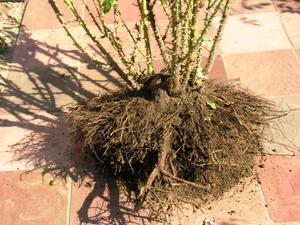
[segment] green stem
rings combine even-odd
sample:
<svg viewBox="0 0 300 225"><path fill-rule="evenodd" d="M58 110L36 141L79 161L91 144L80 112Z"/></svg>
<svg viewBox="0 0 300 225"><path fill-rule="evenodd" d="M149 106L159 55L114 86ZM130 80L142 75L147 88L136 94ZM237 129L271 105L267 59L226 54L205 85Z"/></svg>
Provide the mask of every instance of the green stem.
<svg viewBox="0 0 300 225"><path fill-rule="evenodd" d="M149 22L148 19L148 13L147 4L147 0L138 0L142 23L143 29L144 37L146 52L147 73L148 76L153 74L153 65L151 48L149 32L148 27Z"/></svg>
<svg viewBox="0 0 300 225"><path fill-rule="evenodd" d="M201 68L202 56L203 44L205 39L204 39L206 34L208 31L210 27L211 26L206 24L208 24L210 10L214 5L217 1L217 0L211 3L211 0L208 0L208 4L206 10L206 12L204 20L204 27L202 30L199 38L200 42L198 43L199 47L197 48L199 48L196 65L196 72L192 79L192 83L194 83L197 76L197 75L202 73L202 66ZM224 0L221 0L220 3L223 1ZM212 21L212 16L210 20ZM214 11L217 12L217 11L218 10Z"/></svg>
<svg viewBox="0 0 300 225"><path fill-rule="evenodd" d="M49 2L55 13L59 22L60 22L67 34L71 39L76 46L81 51L86 55L94 62L101 64L103 64L103 63L99 61L94 57L87 52L77 39L70 31L67 25L68 23L64 19L62 16L62 14L55 4L54 0L49 0Z"/></svg>
<svg viewBox="0 0 300 225"><path fill-rule="evenodd" d="M87 25L74 6L73 2L70 0L64 0L64 1L78 21L81 26L92 41L93 41L104 56L107 61L119 74L131 87L136 88L138 87L138 85L136 81L132 79L131 80L131 76L126 75L113 58L106 50L102 44L99 41L91 32ZM53 0L49 0L54 3L52 4L57 8Z"/></svg>
<svg viewBox="0 0 300 225"><path fill-rule="evenodd" d="M152 30L153 30L155 39L159 47L161 55L163 59L168 68L170 65L170 58L168 54L167 55L167 50L164 42L161 35L158 27L156 23L155 15L153 9L154 5L152 6L149 5L150 0L149 2L148 0L148 16Z"/></svg>
<svg viewBox="0 0 300 225"><path fill-rule="evenodd" d="M203 72L206 76L210 71L212 66L212 62L214 61L216 52L216 48L221 39L222 34L224 30L225 25L227 20L230 7L231 3L231 0L226 0L226 2L224 8L224 9L218 30L216 35L214 39L213 45L210 51L207 63L203 71Z"/></svg>
<svg viewBox="0 0 300 225"><path fill-rule="evenodd" d="M193 66L193 64L194 52L190 52L190 49L195 45L197 38L197 31L199 16L200 9L201 3L202 0L194 0L193 4L193 16L191 24L191 33L189 45L189 52L187 60L186 69L184 76L184 85L187 85L188 81L189 81Z"/></svg>
<svg viewBox="0 0 300 225"><path fill-rule="evenodd" d="M179 62L180 48L180 29L181 27L179 15L179 1L177 0L173 0L171 7L172 19L171 25L172 29L172 43L173 47L172 52L173 52L172 59L171 70L172 82L172 86L171 88L176 91L179 87L180 81L180 70L181 66Z"/></svg>
<svg viewBox="0 0 300 225"><path fill-rule="evenodd" d="M188 52L188 42L190 35L190 28L189 30L191 23L193 11L193 1L189 1L188 4L185 14L183 18L182 36L181 41L181 54L184 56L186 56Z"/></svg>
<svg viewBox="0 0 300 225"><path fill-rule="evenodd" d="M139 46L139 42L140 34L139 35L140 31L136 36L138 37L135 38L132 32L124 20L124 19L120 11L117 8L117 12L116 12L120 19L122 24L125 28L132 40L134 45L134 50L135 48L134 52L137 52L138 51L142 56L146 58L146 56ZM132 53L136 56L135 54L137 53Z"/></svg>
<svg viewBox="0 0 300 225"><path fill-rule="evenodd" d="M134 79L137 79L137 75L138 75L134 66L126 56L123 50L123 46L121 41L118 37L116 33L115 35L105 24L103 18L103 16L99 17L100 23L101 21L101 26L100 26L95 17L91 11L86 1L87 0L83 0L84 5L86 9L93 21L93 22L101 33L106 37L108 38L111 44L115 50L118 54L122 62L125 66L129 73L129 76L134 76Z"/></svg>

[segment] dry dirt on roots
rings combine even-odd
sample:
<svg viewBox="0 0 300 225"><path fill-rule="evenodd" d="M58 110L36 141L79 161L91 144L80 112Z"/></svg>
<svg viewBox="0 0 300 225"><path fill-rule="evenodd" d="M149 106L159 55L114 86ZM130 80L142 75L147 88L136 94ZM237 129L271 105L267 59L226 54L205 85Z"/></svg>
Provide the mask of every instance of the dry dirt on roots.
<svg viewBox="0 0 300 225"><path fill-rule="evenodd" d="M262 154L261 142L264 138L264 130L272 119L283 115L283 111L278 111L272 103L262 98L253 95L233 83L217 84L207 80L202 87L187 91L185 95L171 97L162 89L157 90L154 99L145 98L141 92L135 92L123 91L88 100L73 107L68 117L75 130L84 136L84 150L93 154L101 164L102 172L108 176L116 176L122 186L135 192L136 202L139 207L148 208L154 217L160 216L180 202L188 202L196 205L219 197L243 178L253 175L254 157Z"/></svg>

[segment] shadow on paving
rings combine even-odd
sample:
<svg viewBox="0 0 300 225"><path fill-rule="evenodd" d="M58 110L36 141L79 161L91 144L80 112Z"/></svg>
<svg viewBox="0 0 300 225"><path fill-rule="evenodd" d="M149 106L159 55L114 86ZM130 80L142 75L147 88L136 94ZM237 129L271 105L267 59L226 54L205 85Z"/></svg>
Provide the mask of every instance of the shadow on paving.
<svg viewBox="0 0 300 225"><path fill-rule="evenodd" d="M1 75L0 85L3 91L1 101L1 110L17 116L20 113L29 113L30 108L33 114L34 109L50 113L55 112L62 112L62 107L66 104L57 104L60 98L70 101L77 101L86 98L94 97L96 94L88 90L83 87L82 81L92 83L100 91L108 92L113 91L106 87L107 83L112 83L119 88L125 88L120 79L110 76L111 70L104 70L100 68L95 68L78 50L66 50L62 49L57 46L53 46L31 39L29 34L23 31L19 38L17 49L22 49L21 53L16 55L16 50L13 58L8 78ZM70 66L62 60L66 59L74 61L80 61L86 64L88 68L93 69L101 74L102 78L106 79L105 81L93 80L86 75L78 71L78 66ZM47 63L42 62L39 58L48 59Z"/></svg>
<svg viewBox="0 0 300 225"><path fill-rule="evenodd" d="M300 14L300 0L293 0L289 1L283 0L276 0L276 2L275 3L280 12L285 13Z"/></svg>
<svg viewBox="0 0 300 225"><path fill-rule="evenodd" d="M84 88L82 81L93 83L101 93L113 91L106 84L112 83L119 88L125 88L122 81L110 75L111 71L94 67L78 50L66 50L37 41L31 38L29 33L22 29L16 49L26 49L17 55L15 50L8 77L1 73L0 82L1 87L0 106L0 128L8 128L16 127L30 132L17 143L9 147L15 161L23 162L31 173L35 170L42 171L42 174L52 174L55 178L67 182L70 178L79 187L85 184L87 179L97 182L87 195L77 212L78 224L144 224L149 217L133 213L133 205L127 200L120 200L121 193L113 177L109 179L101 178L98 166L82 152L82 143L80 139L72 138L70 132L71 128L67 124L63 109L71 102L93 97L98 94ZM105 81L94 80L79 71L77 67L68 65L63 60L67 58L74 60L79 60L90 68L101 74ZM50 58L51 62L46 63L38 58ZM57 101L63 96L62 102ZM99 203L95 206L95 201Z"/></svg>
<svg viewBox="0 0 300 225"><path fill-rule="evenodd" d="M272 0L277 9L281 12L284 13L300 14L300 0L289 0L291 1L283 0ZM250 11L255 10L263 9L269 7L272 3L270 2L260 2L258 3L252 0L242 0L240 4L241 8L245 9Z"/></svg>
<svg viewBox="0 0 300 225"><path fill-rule="evenodd" d="M72 188L74 197L72 201L79 202L76 198L76 191L84 190L88 190L79 208L75 208L75 210L70 212L78 215L71 215L79 219L75 220L80 224L103 224L107 225L114 224L146 224L150 218L142 214L134 212L134 204L123 193L118 187L114 178L105 178L100 175L100 169L95 161L82 151L82 141L79 139L70 143L70 132L65 120L61 118L42 125L38 127L29 135L24 138L18 143L12 146L11 149L14 153L15 160L24 161L31 170L25 173L31 172L35 170L42 171L42 175L51 174L55 179L66 183L70 178L74 184Z"/></svg>
<svg viewBox="0 0 300 225"><path fill-rule="evenodd" d="M66 182L70 179L80 185L87 185L86 180L94 180L96 183L90 187L90 192L86 196L77 212L80 224L146 224L149 217L133 213L133 206L126 200L121 200L122 192L118 189L114 179L105 179L99 175L99 168L96 163L91 163L90 159L82 151L80 138L72 140L69 127L63 115L63 109L72 101L77 101L96 96L94 92L86 89L82 83L83 80L92 83L102 92L108 92L112 91L107 85L108 81L119 88L124 88L123 82L111 75L112 71L101 68L95 68L79 51L62 49L58 46L46 44L35 40L23 29L19 38L17 47L26 49L23 53L13 58L9 76L0 75L0 86L2 91L0 95L0 115L8 115L12 117L0 117L0 127L8 128L13 127L30 130L30 134L14 145L10 146L16 161L23 161L33 170L41 170L43 174L49 173ZM79 60L87 65L87 67L98 71L107 80L103 81L96 81L79 71L76 66L71 66L64 62L64 58ZM247 4L251 1L243 1L244 7L253 10L258 7L265 7L265 4ZM281 10L289 10L294 13L300 13L300 9L295 10L286 6L282 0ZM52 59L46 63L39 59L39 57ZM94 202L100 198L96 207ZM63 95L62 102L57 101Z"/></svg>

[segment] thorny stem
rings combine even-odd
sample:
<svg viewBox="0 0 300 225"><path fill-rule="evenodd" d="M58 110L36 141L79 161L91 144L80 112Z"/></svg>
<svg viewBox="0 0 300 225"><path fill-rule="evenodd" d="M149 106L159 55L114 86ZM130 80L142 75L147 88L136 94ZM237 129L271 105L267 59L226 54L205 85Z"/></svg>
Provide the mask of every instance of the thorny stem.
<svg viewBox="0 0 300 225"><path fill-rule="evenodd" d="M189 1L188 4L185 14L183 18L182 34L181 43L181 53L184 57L187 53L188 49L188 40L190 36L190 26L192 15L193 5L193 1Z"/></svg>
<svg viewBox="0 0 300 225"><path fill-rule="evenodd" d="M225 23L228 16L228 11L231 0L143 0L136 0L140 11L141 19L133 31L124 20L121 13L118 8L118 5L113 6L114 23L112 28L105 23L102 1L92 0L92 3L96 9L95 14L90 10L90 6L87 0L82 0L86 10L93 22L100 32L101 37L97 37L86 23L73 4L73 0L64 0L65 4L67 5L86 34L97 47L108 64L117 71L130 87L138 89L141 85L143 72L139 62L136 60L139 55L145 57L147 63L145 76L152 75L154 70L153 65L152 39L150 39L152 34L159 48L160 53L166 66L164 72L171 75L171 82L169 88L170 93L178 94L182 93L180 88L184 88L191 80L194 84L197 75L207 75L210 71L212 63L215 57L216 47L220 40ZM222 17L211 47L207 47L209 54L208 61L204 68L200 67L207 34L220 9L222 9ZM54 2L54 0L49 0L60 21L67 33L78 48L99 65L104 64L99 61L87 51L71 32ZM159 21L156 17L154 8L159 3L169 21L166 33L160 33L159 25ZM127 54L118 32L118 27L124 27L133 43L133 51ZM107 38L118 55L118 61L112 57L111 53L107 51L100 38ZM204 1L207 7L203 11L205 17L201 29L199 26L199 16ZM128 70L127 75L123 72L122 68ZM168 41L167 36L172 38L171 44ZM122 67L117 64L122 63Z"/></svg>
<svg viewBox="0 0 300 225"><path fill-rule="evenodd" d="M148 17L147 0L138 0L140 12L141 14L141 18L143 29L145 45L146 53L147 72L147 76L152 75L153 71L153 65L152 56L150 39L148 25L149 24Z"/></svg>
<svg viewBox="0 0 300 225"><path fill-rule="evenodd" d="M129 73L129 76L133 76L135 80L137 79L137 75L138 75L132 63L126 56L123 50L122 43L120 39L118 38L117 34L114 34L105 24L103 20L103 16L100 16L99 19L101 23L101 27L87 4L86 0L83 0L84 5L85 7L92 19L94 24L95 24L99 31L108 38L111 44L114 48L118 54L121 60L126 67ZM115 30L117 29L116 26L118 26L114 24Z"/></svg>
<svg viewBox="0 0 300 225"><path fill-rule="evenodd" d="M177 0L173 0L171 4L172 22L171 20L172 36L172 44L173 46L172 53L173 51L171 69L172 83L172 87L171 88L176 91L179 87L180 81L180 65L179 61L180 49L180 30L181 26L179 18L179 1Z"/></svg>
<svg viewBox="0 0 300 225"><path fill-rule="evenodd" d="M125 74L119 66L118 64L112 57L104 47L99 41L97 37L93 35L87 25L74 6L72 0L64 0L64 1L78 21L83 29L84 29L86 33L89 37L96 45L101 52L105 57L105 58L108 62L119 74L132 88L136 88L139 86L137 82L132 79L131 80L131 76ZM56 9L58 10L58 9L53 1L53 0L50 1L54 3L51 5L55 5Z"/></svg>
<svg viewBox="0 0 300 225"><path fill-rule="evenodd" d="M160 3L164 11L164 12L168 18L169 21L171 21L171 13L170 10L171 12L170 8L168 8L165 2L165 0L159 0Z"/></svg>
<svg viewBox="0 0 300 225"><path fill-rule="evenodd" d="M57 7L55 1L56 0L49 0L49 2L55 13L57 17L57 18L62 25L67 34L72 40L75 45L90 58L94 61L95 60L97 60L86 51L85 50L73 34L72 34L67 26L67 22L64 19L61 12L60 11Z"/></svg>
<svg viewBox="0 0 300 225"><path fill-rule="evenodd" d="M194 0L193 3L193 17L191 23L191 34L189 44L189 50L196 44L197 36L197 31L199 16L201 1L203 0ZM190 74L191 74L194 62L193 61L194 56L194 52L189 52L187 60L186 70L184 76L184 85L187 85L188 81L190 78Z"/></svg>
<svg viewBox="0 0 300 225"><path fill-rule="evenodd" d="M94 5L96 9L97 14L99 18L103 16L103 13L101 13L99 5L100 4L99 0L97 3L97 0L93 0Z"/></svg>
<svg viewBox="0 0 300 225"><path fill-rule="evenodd" d="M119 10L118 8L116 12L116 13L120 18L122 24L125 28L132 40L134 45L134 49L135 49L132 54L136 59L137 54L136 51L138 51L142 56L146 58L146 56L139 46L139 42L140 34L141 33L140 30L135 29L137 30L137 37L135 38L132 32L124 20L124 19L120 11Z"/></svg>
<svg viewBox="0 0 300 225"><path fill-rule="evenodd" d="M153 9L154 5L151 6L149 5L150 1L146 1L148 2L148 15L150 23L151 26L154 33L154 36L158 44L160 51L162 57L168 68L170 65L170 58L168 53L167 55L167 50L165 44L163 40L156 22L155 15Z"/></svg>
<svg viewBox="0 0 300 225"><path fill-rule="evenodd" d="M205 20L204 26L201 33L199 37L195 43L195 45L191 46L189 49L189 54L194 54L194 52L198 50L201 45L202 43L203 45L204 37L205 35L211 26L212 24L213 19L215 18L217 13L221 6L221 3L225 0L220 0L218 5L215 8L213 12L207 20L206 22ZM188 55L182 59L182 62L185 62L187 60L189 55ZM210 11L207 12L210 13ZM211 7L210 8L211 10Z"/></svg>
<svg viewBox="0 0 300 225"><path fill-rule="evenodd" d="M198 40L197 39L197 44L199 49L197 59L196 66L196 70L195 74L192 79L192 84L196 83L195 82L195 80L199 75L204 76L201 78L204 78L205 77L203 73L201 65L202 57L203 45L205 41L205 36L209 29L211 25L211 23L217 12L223 0L220 0L215 10L212 14L211 17L209 17L210 9L214 6L217 1L218 0L214 0L211 4L211 0L209 0L208 3L204 20L204 27L202 30Z"/></svg>
<svg viewBox="0 0 300 225"><path fill-rule="evenodd" d="M212 63L215 57L216 47L219 42L221 39L222 34L224 29L225 24L228 17L229 7L230 9L231 0L226 0L226 2L224 8L224 9L221 20L220 19L220 24L216 35L214 39L213 45L210 51L207 63L203 71L204 74L208 74L209 73L211 69Z"/></svg>
<svg viewBox="0 0 300 225"><path fill-rule="evenodd" d="M124 20L120 12L116 6L115 11L115 15L120 17L122 25L123 25L129 34L134 44L134 51L132 55L135 57L136 57L136 50L137 50L142 54L140 55L145 56L139 47L139 43L133 36L130 30L124 21ZM85 7L86 8L94 23L97 27L99 31L103 34L104 32L103 28L101 27L97 21L97 19L91 11L88 6L86 2L86 0L83 0ZM127 63L127 67L129 74L132 74L134 71L134 76L135 80L139 79L139 75L136 71L135 67L133 65L135 61L136 60L131 60L131 64ZM103 19L103 14L101 11L100 7L99 2L97 4L96 0L93 0L94 5L96 9L98 17L101 21L103 25L105 25ZM129 62L129 59L126 58L126 61ZM122 45L121 47L121 51L123 49Z"/></svg>

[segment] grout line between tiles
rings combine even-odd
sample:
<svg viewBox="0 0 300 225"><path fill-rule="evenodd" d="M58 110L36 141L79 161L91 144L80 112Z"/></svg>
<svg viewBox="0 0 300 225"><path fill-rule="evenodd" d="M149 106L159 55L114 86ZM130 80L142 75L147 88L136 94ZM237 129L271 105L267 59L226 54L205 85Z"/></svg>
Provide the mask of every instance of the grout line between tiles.
<svg viewBox="0 0 300 225"><path fill-rule="evenodd" d="M71 205L72 189L72 183L71 179L68 179L67 183L68 189L67 209L66 221L66 225L71 225L70 223L71 209Z"/></svg>
<svg viewBox="0 0 300 225"><path fill-rule="evenodd" d="M287 38L289 42L292 47L292 51L299 65L300 65L300 60L296 52L295 46L294 45L289 36L285 26L282 21L281 18L281 16L280 11L279 13L277 9L275 12L279 19L280 23Z"/></svg>
<svg viewBox="0 0 300 225"><path fill-rule="evenodd" d="M264 194L263 193L262 187L261 184L258 184L259 188L258 186L258 190L257 190L261 198L261 202L262 201L264 205L267 205ZM268 225L271 221L272 222L269 212L269 211L265 206L264 214L266 215L267 219L266 223L267 221Z"/></svg>
<svg viewBox="0 0 300 225"><path fill-rule="evenodd" d="M220 54L221 60L222 58L224 68L226 75L226 80L229 80L230 79L230 75L228 71L227 65L223 54Z"/></svg>

